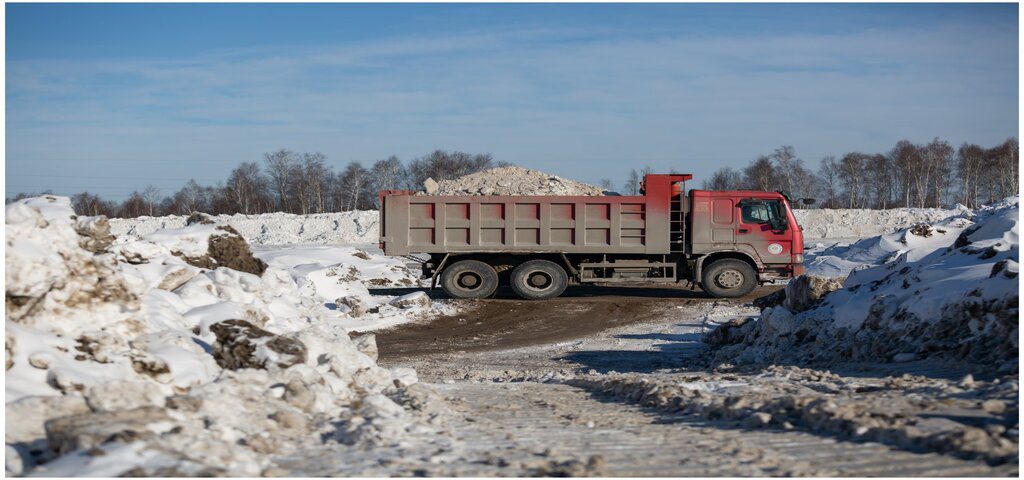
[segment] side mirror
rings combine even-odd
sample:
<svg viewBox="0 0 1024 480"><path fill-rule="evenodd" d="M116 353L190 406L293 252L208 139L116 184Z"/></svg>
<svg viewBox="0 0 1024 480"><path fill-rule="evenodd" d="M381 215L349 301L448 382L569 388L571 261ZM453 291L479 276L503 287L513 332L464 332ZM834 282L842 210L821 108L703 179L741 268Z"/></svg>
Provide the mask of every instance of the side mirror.
<svg viewBox="0 0 1024 480"><path fill-rule="evenodd" d="M802 204L807 205L813 205L817 201L813 198L803 198L799 200Z"/></svg>

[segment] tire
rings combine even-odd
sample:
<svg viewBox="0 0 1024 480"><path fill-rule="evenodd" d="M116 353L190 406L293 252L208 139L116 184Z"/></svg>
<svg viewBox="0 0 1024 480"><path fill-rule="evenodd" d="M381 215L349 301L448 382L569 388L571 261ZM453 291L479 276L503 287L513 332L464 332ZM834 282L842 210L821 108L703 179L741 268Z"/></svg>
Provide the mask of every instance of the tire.
<svg viewBox="0 0 1024 480"><path fill-rule="evenodd" d="M461 299L474 299L487 298L493 295L498 286L498 275L494 268L486 263L475 260L461 260L445 268L440 277L440 283L443 290L451 297Z"/></svg>
<svg viewBox="0 0 1024 480"><path fill-rule="evenodd" d="M512 272L510 279L511 286L517 295L526 300L545 300L557 297L564 292L568 284L568 277L564 269L556 263L546 260L531 260L518 265Z"/></svg>
<svg viewBox="0 0 1024 480"><path fill-rule="evenodd" d="M715 261L703 269L701 287L706 293L719 298L732 298L744 296L754 290L757 284L757 275L754 269L747 263L741 260L733 259L724 259Z"/></svg>

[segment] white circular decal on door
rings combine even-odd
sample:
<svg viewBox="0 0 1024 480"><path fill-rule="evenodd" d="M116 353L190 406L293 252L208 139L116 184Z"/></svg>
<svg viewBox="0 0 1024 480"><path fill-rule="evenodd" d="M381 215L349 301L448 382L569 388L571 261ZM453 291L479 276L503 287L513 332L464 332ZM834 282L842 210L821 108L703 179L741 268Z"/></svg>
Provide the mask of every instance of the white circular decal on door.
<svg viewBox="0 0 1024 480"><path fill-rule="evenodd" d="M782 253L783 251L783 246L780 244L776 243L772 243L768 245L768 251L772 254L773 254L777 255Z"/></svg>

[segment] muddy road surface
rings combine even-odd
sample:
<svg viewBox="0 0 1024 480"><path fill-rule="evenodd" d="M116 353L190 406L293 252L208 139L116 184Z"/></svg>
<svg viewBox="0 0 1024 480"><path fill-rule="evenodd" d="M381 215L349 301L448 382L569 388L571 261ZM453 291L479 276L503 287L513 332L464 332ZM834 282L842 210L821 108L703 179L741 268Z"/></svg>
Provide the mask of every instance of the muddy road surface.
<svg viewBox="0 0 1024 480"><path fill-rule="evenodd" d="M524 301L514 296L511 291L501 290L495 299L466 302L466 307L457 314L440 317L420 324L406 325L376 334L381 360L392 362L402 359L457 352L489 351L552 344L589 336L605 330L652 321L679 307L718 302L744 303L782 288L769 286L759 288L745 297L726 301L709 297L702 290L683 287L657 285L641 285L626 287L578 286L569 288L562 297L546 301Z"/></svg>

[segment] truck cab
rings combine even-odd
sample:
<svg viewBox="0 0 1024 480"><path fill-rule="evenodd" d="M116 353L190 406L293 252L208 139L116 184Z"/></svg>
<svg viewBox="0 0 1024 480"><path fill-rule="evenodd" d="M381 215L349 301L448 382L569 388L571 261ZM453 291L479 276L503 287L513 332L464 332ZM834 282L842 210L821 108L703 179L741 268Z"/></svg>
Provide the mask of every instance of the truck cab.
<svg viewBox="0 0 1024 480"><path fill-rule="evenodd" d="M760 283L798 276L803 273L803 232L793 215L790 201L784 193L746 190L714 191L693 189L690 193L689 253L692 257L693 276L700 280L702 288L714 295L727 296L726 291L738 289L747 290L741 286L749 282L748 276L755 275L755 282Z"/></svg>

